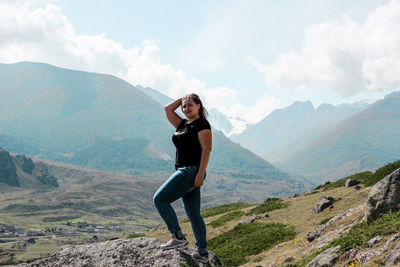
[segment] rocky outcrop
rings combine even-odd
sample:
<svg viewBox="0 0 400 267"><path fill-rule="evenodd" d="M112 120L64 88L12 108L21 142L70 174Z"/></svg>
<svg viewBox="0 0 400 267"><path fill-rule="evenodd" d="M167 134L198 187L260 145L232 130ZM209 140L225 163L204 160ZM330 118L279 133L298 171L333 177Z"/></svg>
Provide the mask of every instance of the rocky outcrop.
<svg viewBox="0 0 400 267"><path fill-rule="evenodd" d="M384 246L376 249L371 248L365 251L361 251L357 249L352 249L348 251L342 256L342 260L349 259L357 259L360 264L366 264L366 266L370 266L367 264L369 263L375 258L382 256L382 255L387 253L392 244L397 241L400 240L400 234L395 234L388 240L386 242ZM387 261L390 257L390 255L396 255L395 249L391 251L394 253L389 253L386 259ZM389 265L386 266L393 266L393 264ZM370 240L370 241L375 239L374 238Z"/></svg>
<svg viewBox="0 0 400 267"><path fill-rule="evenodd" d="M348 187L354 186L360 184L360 181L352 179L347 179L345 182L345 186Z"/></svg>
<svg viewBox="0 0 400 267"><path fill-rule="evenodd" d="M366 203L365 214L365 218L368 224L369 223L376 219L381 215L386 213L390 211L395 211L399 210L400 198L400 168L390 174L374 185L369 194Z"/></svg>
<svg viewBox="0 0 400 267"><path fill-rule="evenodd" d="M253 215L248 218L243 220L238 223L238 225L242 224L246 224L251 223L255 221L257 217L254 213Z"/></svg>
<svg viewBox="0 0 400 267"><path fill-rule="evenodd" d="M391 252L387 255L386 260L386 266L394 266L400 263L400 241Z"/></svg>
<svg viewBox="0 0 400 267"><path fill-rule="evenodd" d="M327 249L320 254L316 257L307 265L305 266L310 267L329 267L334 265L339 258L340 256L340 254L336 252L339 248L339 246L335 246L337 247L332 247Z"/></svg>
<svg viewBox="0 0 400 267"><path fill-rule="evenodd" d="M18 188L19 184L18 178L16 170L16 166L12 159L12 158L9 152L4 150L0 148L0 182L2 182L12 186L17 186Z"/></svg>
<svg viewBox="0 0 400 267"><path fill-rule="evenodd" d="M151 238L142 237L133 239L119 239L110 241L95 243L87 245L67 246L61 248L57 253L53 254L50 258L29 264L22 264L17 266L24 267L51 267L74 266L105 266L109 267L116 266L120 267L127 266L153 267L158 266L169 266L173 267L186 266L204 266L197 262L191 257L190 253L194 252L194 248L175 249L164 251L158 247L164 242ZM209 252L209 264L212 266L221 266L221 263L214 253Z"/></svg>
<svg viewBox="0 0 400 267"><path fill-rule="evenodd" d="M319 226L321 227L317 227L315 231L309 232L307 233L306 238L309 242L311 242L317 238L322 234L325 229L325 227L323 226Z"/></svg>
<svg viewBox="0 0 400 267"><path fill-rule="evenodd" d="M367 244L370 248L371 247L376 244L380 242L382 239L382 237L381 236L377 236L373 238L367 242Z"/></svg>
<svg viewBox="0 0 400 267"><path fill-rule="evenodd" d="M21 168L25 173L32 174L33 169L35 168L35 164L33 163L32 159L27 157L24 155L16 155L15 158L16 163L20 165L18 166L21 166Z"/></svg>
<svg viewBox="0 0 400 267"><path fill-rule="evenodd" d="M313 208L312 210L315 214L320 212L332 205L334 199L331 197L327 197L329 198L322 197L316 204Z"/></svg>
<svg viewBox="0 0 400 267"><path fill-rule="evenodd" d="M353 187L354 191L357 191L361 189L361 187L362 186L356 185Z"/></svg>

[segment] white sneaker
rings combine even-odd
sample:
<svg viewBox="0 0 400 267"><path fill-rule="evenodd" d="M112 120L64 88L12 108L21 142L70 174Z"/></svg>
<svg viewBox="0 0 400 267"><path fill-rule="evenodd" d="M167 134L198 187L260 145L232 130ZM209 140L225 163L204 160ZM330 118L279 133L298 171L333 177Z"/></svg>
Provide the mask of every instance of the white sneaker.
<svg viewBox="0 0 400 267"><path fill-rule="evenodd" d="M164 250L168 250L176 248L182 248L187 246L188 244L188 242L186 238L184 237L180 240L173 236L169 241L165 244L160 245L160 249L161 248Z"/></svg>
<svg viewBox="0 0 400 267"><path fill-rule="evenodd" d="M209 254L208 253L204 255L201 255L198 251L191 253L192 258L199 262L204 263L208 263L208 258Z"/></svg>

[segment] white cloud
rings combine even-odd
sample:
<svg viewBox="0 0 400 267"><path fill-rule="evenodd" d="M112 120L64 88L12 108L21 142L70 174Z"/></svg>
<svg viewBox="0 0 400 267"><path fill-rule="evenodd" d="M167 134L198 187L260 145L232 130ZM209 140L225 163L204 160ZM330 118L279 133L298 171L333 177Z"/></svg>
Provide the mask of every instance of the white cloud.
<svg viewBox="0 0 400 267"><path fill-rule="evenodd" d="M80 35L76 33L74 28L59 6L45 1L0 1L0 62L7 63L26 61L45 62L59 66L87 71L112 74L124 79L133 84L152 87L171 97L178 97L190 92L195 92L202 96L208 109L215 108L221 112L230 116L248 120L252 122L259 120L280 105L279 100L266 97L261 98L254 107L246 107L238 103L236 91L225 86L210 88L206 86L205 82L190 76L184 71L174 69L171 65L161 62L160 55L160 48L155 41L148 40L128 50L121 44L108 38L105 34L91 35ZM216 68L222 63L216 58L211 57L204 63L209 68Z"/></svg>
<svg viewBox="0 0 400 267"><path fill-rule="evenodd" d="M283 106L280 100L276 98L267 96L263 96L257 101L255 105L250 107L246 107L239 103L233 104L229 109L228 114L234 117L239 117L253 124L258 122L263 119L266 115L270 113L274 110ZM237 116L238 113L241 116Z"/></svg>
<svg viewBox="0 0 400 267"><path fill-rule="evenodd" d="M341 96L346 97L365 91L385 91L392 90L400 85L400 35L400 0L392 0L385 5L375 9L362 24L357 23L347 16L343 16L341 21L332 21L311 26L306 30L304 43L300 52L292 51L280 55L273 64L264 64L253 58L248 58L249 62L265 75L266 84L273 87L288 88L296 88L303 91L314 91L322 88L336 90Z"/></svg>

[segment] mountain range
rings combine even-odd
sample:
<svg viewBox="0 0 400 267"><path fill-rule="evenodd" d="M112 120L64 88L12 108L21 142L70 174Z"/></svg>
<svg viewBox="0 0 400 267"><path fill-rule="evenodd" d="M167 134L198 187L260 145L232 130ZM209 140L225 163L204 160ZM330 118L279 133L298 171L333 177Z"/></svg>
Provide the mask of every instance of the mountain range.
<svg viewBox="0 0 400 267"><path fill-rule="evenodd" d="M130 84L114 76L64 69L41 63L22 62L14 64L0 64L0 143L0 147L15 153L21 153L45 159L77 165L95 169L124 172L131 174L146 174L147 172L172 171L175 150L170 139L174 129L165 118L163 107L160 103ZM208 170L217 177L221 187L237 188L254 182L269 192L288 195L305 189L310 184L283 172L250 151L231 141L221 132L213 127L213 147ZM252 195L247 191L246 196Z"/></svg>
<svg viewBox="0 0 400 267"><path fill-rule="evenodd" d="M373 170L382 165L399 159L400 151L399 142L394 141L399 139L398 130L400 126L399 92L394 92L383 99L370 104L362 102L334 106L330 104L323 104L315 109L310 101L302 102L296 102L283 109L278 109L274 111L257 124L249 127L241 134L231 136L231 139L250 149L265 159L287 172L300 174L317 183L328 180L335 180L355 172L367 170Z"/></svg>
<svg viewBox="0 0 400 267"><path fill-rule="evenodd" d="M315 181L321 179L328 180L343 177L351 173L370 170L371 171L383 165L400 159L400 92L393 92L382 99L373 103L366 108L355 114L343 120L327 133L321 136L282 163L277 165L286 171L297 172Z"/></svg>

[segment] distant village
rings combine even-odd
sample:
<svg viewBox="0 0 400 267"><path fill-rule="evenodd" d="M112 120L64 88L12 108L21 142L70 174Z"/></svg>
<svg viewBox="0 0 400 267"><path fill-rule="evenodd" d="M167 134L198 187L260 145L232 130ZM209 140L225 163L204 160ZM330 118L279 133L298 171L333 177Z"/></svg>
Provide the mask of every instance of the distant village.
<svg viewBox="0 0 400 267"><path fill-rule="evenodd" d="M0 225L0 238L15 237L36 237L52 235L61 236L66 236L79 235L83 233L102 233L119 232L123 231L122 227L118 225L102 226L86 223L88 222L76 222L78 223L67 222L66 225L69 228L65 229L60 227L48 228L44 230L30 231L24 231L12 225L8 225L6 224Z"/></svg>

